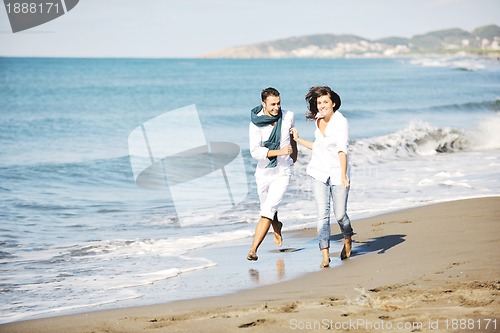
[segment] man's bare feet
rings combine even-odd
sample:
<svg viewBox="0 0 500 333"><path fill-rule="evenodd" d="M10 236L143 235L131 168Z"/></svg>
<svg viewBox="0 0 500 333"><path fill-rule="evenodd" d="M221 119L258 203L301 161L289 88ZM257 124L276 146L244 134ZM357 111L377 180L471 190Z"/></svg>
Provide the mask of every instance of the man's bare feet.
<svg viewBox="0 0 500 333"><path fill-rule="evenodd" d="M257 261L258 259L258 257L255 251L250 251L247 256L247 260L252 261Z"/></svg>
<svg viewBox="0 0 500 333"><path fill-rule="evenodd" d="M283 225L282 222L278 221L274 221L272 225L273 225L274 235L274 240L273 240L276 246L281 247L282 245L282 239L281 230Z"/></svg>

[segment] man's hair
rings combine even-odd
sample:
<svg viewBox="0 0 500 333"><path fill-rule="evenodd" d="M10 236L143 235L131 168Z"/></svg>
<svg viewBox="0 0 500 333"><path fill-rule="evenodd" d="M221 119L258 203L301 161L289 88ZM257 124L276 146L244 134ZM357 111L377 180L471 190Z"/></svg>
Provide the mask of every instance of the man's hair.
<svg viewBox="0 0 500 333"><path fill-rule="evenodd" d="M280 97L280 93L275 88L269 87L263 90L262 89L261 95L261 99L263 102L270 96Z"/></svg>

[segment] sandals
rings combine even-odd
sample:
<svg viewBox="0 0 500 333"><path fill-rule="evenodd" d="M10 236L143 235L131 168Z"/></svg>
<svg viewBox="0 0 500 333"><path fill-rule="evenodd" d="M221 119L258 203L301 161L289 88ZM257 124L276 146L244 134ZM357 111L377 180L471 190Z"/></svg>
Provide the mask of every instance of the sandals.
<svg viewBox="0 0 500 333"><path fill-rule="evenodd" d="M255 252L251 251L252 252L249 252L246 258L247 260L252 261L257 261L258 259L258 257Z"/></svg>

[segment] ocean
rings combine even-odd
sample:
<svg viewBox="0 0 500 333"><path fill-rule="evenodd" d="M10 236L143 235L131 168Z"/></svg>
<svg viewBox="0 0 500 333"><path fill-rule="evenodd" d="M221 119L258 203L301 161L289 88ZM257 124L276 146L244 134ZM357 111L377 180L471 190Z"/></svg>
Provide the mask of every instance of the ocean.
<svg viewBox="0 0 500 333"><path fill-rule="evenodd" d="M302 137L313 139L314 124L305 120L306 105L304 97L311 85L329 85L342 97L341 111L350 124L351 186L348 209L355 230L355 219L407 208L457 199L500 195L500 62L495 59L469 58L333 59L260 59L247 60L207 59L108 59L0 58L0 323L99 309L146 304L222 294L248 287L246 283L222 283L225 287L196 288L196 293L190 292L192 281L183 278L195 271L209 279L211 268L220 264L200 255L200 250L237 243L250 245L257 220L259 208L253 175L255 164L248 151L249 110L260 103L260 90L272 86L281 91L282 107L295 113L296 125ZM164 124L168 139L156 139L160 149L200 146L199 142L222 142L239 148L235 180L244 190L232 209L224 210L216 204L220 194L204 193L200 203L211 200L209 205L181 205L177 195L196 196L205 188L147 189L137 184L130 138L134 130L146 131L148 122L166 115L169 120ZM308 177L305 171L311 153L301 148L290 186L279 211L286 231L315 226L315 207ZM305 273L311 268L295 267L296 274ZM240 260L245 261L246 252L242 251Z"/></svg>

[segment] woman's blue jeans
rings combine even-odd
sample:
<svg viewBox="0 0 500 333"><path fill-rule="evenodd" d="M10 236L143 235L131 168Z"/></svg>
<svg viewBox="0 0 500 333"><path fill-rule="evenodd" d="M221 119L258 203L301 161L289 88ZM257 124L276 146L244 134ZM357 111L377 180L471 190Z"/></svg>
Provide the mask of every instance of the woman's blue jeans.
<svg viewBox="0 0 500 333"><path fill-rule="evenodd" d="M341 185L331 185L329 179L324 183L313 178L313 191L317 206L317 217L318 215L317 226L319 245L320 249L325 249L330 247L330 213L331 201L333 204L333 210L335 218L339 225L342 234L344 238L348 238L352 236L353 232L349 218L346 212L347 208L347 203L349 188L345 188Z"/></svg>

